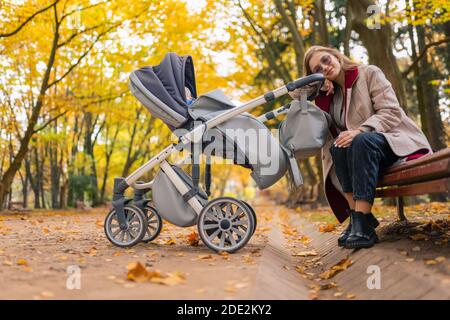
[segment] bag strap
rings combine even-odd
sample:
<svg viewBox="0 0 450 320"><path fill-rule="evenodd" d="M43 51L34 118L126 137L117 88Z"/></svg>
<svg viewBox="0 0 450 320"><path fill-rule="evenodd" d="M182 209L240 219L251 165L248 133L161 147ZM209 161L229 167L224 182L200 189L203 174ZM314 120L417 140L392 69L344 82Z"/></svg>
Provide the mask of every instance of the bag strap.
<svg viewBox="0 0 450 320"><path fill-rule="evenodd" d="M280 145L282 149L285 153L288 158L289 164L289 170L291 174L294 183L296 187L302 186L304 182L303 177L298 166L298 164L293 152L281 144Z"/></svg>
<svg viewBox="0 0 450 320"><path fill-rule="evenodd" d="M301 112L302 114L306 114L308 113L308 109L307 96L308 98L307 91L305 90L301 90L300 95L300 106Z"/></svg>

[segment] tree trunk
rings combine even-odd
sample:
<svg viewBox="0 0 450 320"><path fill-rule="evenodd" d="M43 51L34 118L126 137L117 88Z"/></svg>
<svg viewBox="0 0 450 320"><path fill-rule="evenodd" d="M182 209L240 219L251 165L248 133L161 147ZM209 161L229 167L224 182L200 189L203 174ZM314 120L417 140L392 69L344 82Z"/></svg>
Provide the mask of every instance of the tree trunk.
<svg viewBox="0 0 450 320"><path fill-rule="evenodd" d="M420 74L419 79L423 89L423 98L426 111L425 113L427 137L434 151L446 148L445 134L439 108L439 97L437 89L430 82L436 78L432 66L427 57L425 57L419 62L420 68L419 70ZM419 51L423 51L426 45L425 41L426 37L424 26L420 25L416 26L418 41Z"/></svg>
<svg viewBox="0 0 450 320"><path fill-rule="evenodd" d="M316 11L316 19L318 23L318 27L321 45L326 46L329 44L329 38L326 15L325 6L325 0L318 0L314 2L314 7Z"/></svg>
<svg viewBox="0 0 450 320"><path fill-rule="evenodd" d="M86 124L84 149L89 161L90 167L89 179L90 183L90 191L92 203L93 207L99 205L99 197L97 175L95 162L94 149L94 144L92 140L92 136L95 125L92 120L92 113L88 111L85 115L85 122Z"/></svg>
<svg viewBox="0 0 450 320"><path fill-rule="evenodd" d="M56 24L51 48L49 57L37 100L32 109L31 115L28 122L26 130L21 140L19 149L15 155L13 160L9 167L4 174L0 183L0 210L3 206L5 201L5 197L10 190L15 176L21 165L21 164L27 153L29 144L34 133L34 129L39 117L45 95L48 88L50 76L55 60L59 37L59 21L55 19ZM56 9L55 4L54 9L56 18Z"/></svg>
<svg viewBox="0 0 450 320"><path fill-rule="evenodd" d="M402 77L392 48L391 25L387 22L380 24L380 29L371 29L366 25L368 16L367 9L369 5L376 5L372 0L347 0L352 13L352 28L358 33L365 48L367 49L369 57L369 63L374 64L381 68L389 81L390 81L397 96L399 103L406 112L407 110L407 102L404 88L402 82Z"/></svg>

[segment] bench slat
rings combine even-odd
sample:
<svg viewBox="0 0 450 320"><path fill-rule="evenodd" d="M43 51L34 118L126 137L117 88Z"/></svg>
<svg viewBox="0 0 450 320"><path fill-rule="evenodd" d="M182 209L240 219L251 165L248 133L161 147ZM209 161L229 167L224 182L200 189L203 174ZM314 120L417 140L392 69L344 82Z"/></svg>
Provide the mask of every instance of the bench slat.
<svg viewBox="0 0 450 320"><path fill-rule="evenodd" d="M431 155L427 155L414 160L408 161L405 163L400 164L389 168L384 174L388 174L404 170L421 165L423 165L432 162L438 161L444 159L450 158L450 148L446 148L446 149L441 150Z"/></svg>
<svg viewBox="0 0 450 320"><path fill-rule="evenodd" d="M450 158L444 159L438 161L425 164L400 171L397 171L392 173L386 174L379 180L378 185L379 187L384 186L399 185L403 185L418 182L425 182L431 180L442 178L450 176Z"/></svg>
<svg viewBox="0 0 450 320"><path fill-rule="evenodd" d="M443 178L435 180L432 181L419 183L411 185L384 188L382 189L378 189L376 193L376 197L389 197L412 196L433 193L450 193L450 178Z"/></svg>

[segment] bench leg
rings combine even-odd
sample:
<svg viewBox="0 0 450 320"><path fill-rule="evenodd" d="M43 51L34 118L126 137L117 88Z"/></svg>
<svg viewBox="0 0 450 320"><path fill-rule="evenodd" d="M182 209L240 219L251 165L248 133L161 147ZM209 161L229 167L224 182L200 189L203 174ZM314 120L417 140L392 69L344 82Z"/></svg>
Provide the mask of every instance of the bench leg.
<svg viewBox="0 0 450 320"><path fill-rule="evenodd" d="M403 197L398 197L397 200L397 209L398 217L399 221L406 221L407 219L405 215L404 214L404 202Z"/></svg>

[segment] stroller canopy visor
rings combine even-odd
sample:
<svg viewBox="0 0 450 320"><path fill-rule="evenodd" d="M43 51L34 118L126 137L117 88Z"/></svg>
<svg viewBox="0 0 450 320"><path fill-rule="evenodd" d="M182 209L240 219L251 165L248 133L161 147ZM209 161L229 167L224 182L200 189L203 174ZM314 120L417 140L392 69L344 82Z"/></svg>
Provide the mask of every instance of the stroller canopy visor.
<svg viewBox="0 0 450 320"><path fill-rule="evenodd" d="M185 86L189 89L193 98L197 98L197 94L193 61L191 56L179 56L175 53L168 53L159 65L140 68L132 73L133 77L131 77L132 82L150 101L144 104L148 107L152 107L147 104L157 104L159 108L169 108L172 110L164 110L173 115L173 111L180 115L186 120L188 119L188 106L186 99ZM163 117L162 121L168 122ZM168 123L170 125L174 126L174 124Z"/></svg>

